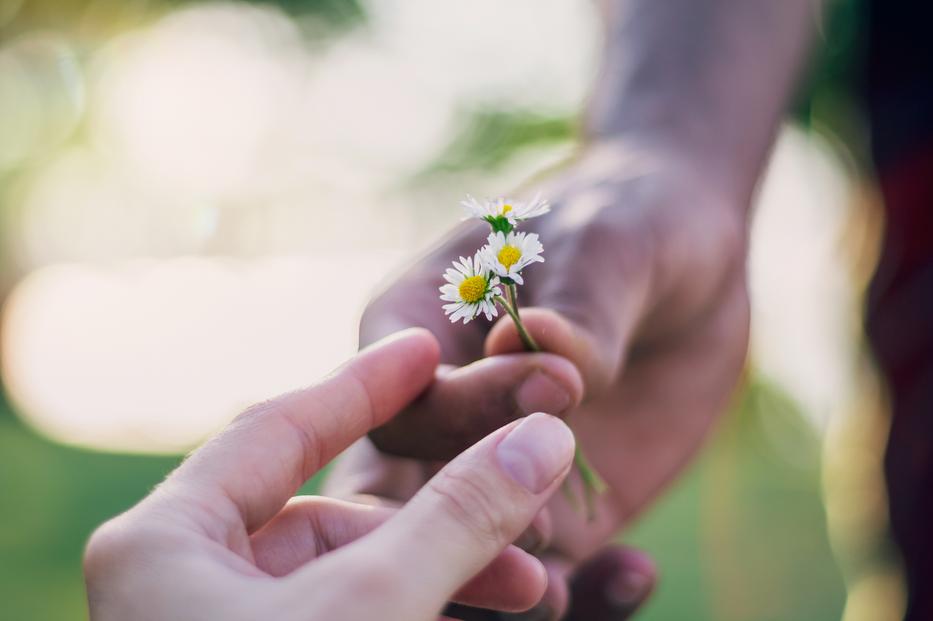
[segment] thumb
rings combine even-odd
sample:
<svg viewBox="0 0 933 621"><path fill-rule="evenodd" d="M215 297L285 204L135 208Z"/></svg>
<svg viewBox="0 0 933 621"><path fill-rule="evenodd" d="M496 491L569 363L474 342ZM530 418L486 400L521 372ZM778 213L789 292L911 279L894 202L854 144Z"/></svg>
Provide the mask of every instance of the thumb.
<svg viewBox="0 0 933 621"><path fill-rule="evenodd" d="M538 413L511 424L491 434L448 464L394 517L368 537L352 553L366 555L369 563L377 556L395 563L395 598L392 619L434 619L446 602L466 583L494 559L525 530L569 471L575 447L573 435L567 426L557 418ZM528 564L522 572L538 582L538 599L545 590L547 578L539 560L516 549Z"/></svg>
<svg viewBox="0 0 933 621"><path fill-rule="evenodd" d="M586 394L590 396L601 393L614 381L624 361L629 331L609 337L600 337L594 332L577 321L572 321L564 314L549 308L527 307L520 310L521 319L525 327L543 351L558 355L571 361L583 377ZM512 320L508 317L503 317L493 326L484 343L484 355L492 356L525 351L524 345Z"/></svg>

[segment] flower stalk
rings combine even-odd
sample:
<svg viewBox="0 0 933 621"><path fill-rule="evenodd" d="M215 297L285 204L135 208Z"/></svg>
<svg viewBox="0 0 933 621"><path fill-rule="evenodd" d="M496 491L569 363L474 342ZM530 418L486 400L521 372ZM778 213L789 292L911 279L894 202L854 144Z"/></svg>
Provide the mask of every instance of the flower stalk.
<svg viewBox="0 0 933 621"><path fill-rule="evenodd" d="M525 327L516 309L517 307L501 296L495 296L494 299L511 317L515 325L521 340L526 350L532 352L538 352L542 351ZM514 295L510 293L509 298L516 299Z"/></svg>
<svg viewBox="0 0 933 621"><path fill-rule="evenodd" d="M512 318L525 349L530 352L543 351L523 324L518 309L518 286L524 283L523 270L533 264L544 261L543 248L537 234L516 231L518 225L529 219L546 214L550 209L548 202L537 197L529 202L512 201L502 198L492 201L480 202L470 196L462 204L470 217L485 221L492 229L485 245L470 258L462 257L447 269L443 277L446 283L439 288L444 311L453 323L462 320L464 324L483 314L489 322L498 315L499 307ZM575 453L574 462L582 484L584 505L588 521L595 518L595 498L606 490L606 484L589 463L578 444ZM565 481L562 489L570 501L579 506L569 482Z"/></svg>
<svg viewBox="0 0 933 621"><path fill-rule="evenodd" d="M583 493L583 504L588 521L592 521L595 517L595 499L607 489L607 485L600 475L589 463L578 442L575 449L574 458L574 464L581 478ZM510 282L507 286L508 300L500 296L495 296L495 301L509 314L515 325L520 338L526 350L530 352L541 352L542 350L527 330L522 321L518 312L516 285ZM563 487L564 495L574 504L578 504L578 500L566 480Z"/></svg>

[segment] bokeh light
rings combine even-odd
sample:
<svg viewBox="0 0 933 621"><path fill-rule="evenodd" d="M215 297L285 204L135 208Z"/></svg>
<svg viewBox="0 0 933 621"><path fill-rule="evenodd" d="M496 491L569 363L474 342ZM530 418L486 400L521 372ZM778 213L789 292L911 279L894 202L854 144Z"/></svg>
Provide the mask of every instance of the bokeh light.
<svg viewBox="0 0 933 621"><path fill-rule="evenodd" d="M0 48L0 135L4 136L0 144L0 174L16 166L47 153L60 145L74 130L84 111L85 89L83 74L73 51L65 40L50 33L38 33L19 37Z"/></svg>
<svg viewBox="0 0 933 621"><path fill-rule="evenodd" d="M360 252L348 255L273 259L246 263L190 258L129 264L107 269L77 265L52 267L37 271L19 285L9 300L2 337L5 378L10 396L32 423L52 437L66 442L115 451L181 452L207 437L248 405L316 381L354 351L357 314L384 265L397 263L397 255Z"/></svg>

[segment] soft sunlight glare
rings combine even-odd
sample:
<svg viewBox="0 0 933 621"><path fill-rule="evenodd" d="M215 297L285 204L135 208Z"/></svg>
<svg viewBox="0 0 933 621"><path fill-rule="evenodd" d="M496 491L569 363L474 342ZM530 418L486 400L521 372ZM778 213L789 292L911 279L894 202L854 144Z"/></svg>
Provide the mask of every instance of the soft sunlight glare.
<svg viewBox="0 0 933 621"><path fill-rule="evenodd" d="M452 92L463 106L495 105L558 114L574 113L579 109L595 75L597 55L601 49L602 30L595 5L569 0L542 2L535 0L472 0L468 2L438 2L434 0L369 0L366 6L378 38L425 79Z"/></svg>
<svg viewBox="0 0 933 621"><path fill-rule="evenodd" d="M108 260L122 257L146 247L148 238L155 235L154 221L149 215L153 210L144 193L137 192L115 173L107 158L88 148L75 147L61 150L58 155L46 162L41 175L19 191L20 203L12 210L17 234L8 241L10 251L22 262L34 267L69 261L76 256L86 260Z"/></svg>
<svg viewBox="0 0 933 621"><path fill-rule="evenodd" d="M296 118L296 124L306 136L306 147L318 155L322 165L340 181L357 182L362 173L384 186L397 184L399 178L416 172L439 154L452 135L452 120L457 102L446 92L430 85L415 68L366 39L354 36L339 44L322 59L320 68L308 85L300 120Z"/></svg>
<svg viewBox="0 0 933 621"><path fill-rule="evenodd" d="M22 37L0 47L0 141L0 174L9 169L60 145L74 130L84 109L85 98L83 77L73 50L61 39L51 34L42 33Z"/></svg>
<svg viewBox="0 0 933 621"><path fill-rule="evenodd" d="M841 248L844 231L854 204L853 183L835 154L819 136L788 125L780 135L763 183L753 223L749 269L753 315L752 360L766 376L778 382L799 402L805 415L821 429L832 414L839 413L852 393L860 334L858 289Z"/></svg>
<svg viewBox="0 0 933 621"><path fill-rule="evenodd" d="M268 153L275 150L275 138L286 133L291 106L309 69L295 27L289 19L274 9L218 4L177 11L148 30L119 37L100 55L95 70L96 83L92 122L96 137L104 147L120 155L127 172L139 178L152 191L216 199L234 199L251 190L257 178L269 173Z"/></svg>
<svg viewBox="0 0 933 621"><path fill-rule="evenodd" d="M355 350L358 315L380 273L373 265L394 265L398 255L357 251L344 256L268 259L253 263L193 258L132 263L107 269L68 264L39 270L20 283L9 300L2 328L4 381L11 397L27 421L51 437L67 443L116 451L177 452L186 450L217 429L250 404L316 381Z"/></svg>

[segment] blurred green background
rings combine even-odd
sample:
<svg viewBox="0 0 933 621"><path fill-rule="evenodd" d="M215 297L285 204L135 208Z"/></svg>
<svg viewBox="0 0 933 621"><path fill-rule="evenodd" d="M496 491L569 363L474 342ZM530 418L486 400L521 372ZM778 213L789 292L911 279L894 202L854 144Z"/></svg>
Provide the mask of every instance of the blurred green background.
<svg viewBox="0 0 933 621"><path fill-rule="evenodd" d="M569 0L465 3L325 0L242 2L0 0L0 299L5 299L0 336L7 397L0 402L0 618L21 621L82 618L85 614L80 562L83 545L95 526L141 499L196 444L249 403L320 376L354 349L357 313L379 279L453 223L461 194L498 194L572 154L581 110L598 61L600 28L594 6ZM886 538L877 464L884 437L884 411L862 347L858 317L877 224L855 89L862 19L860 1L831 3L817 55L763 186L750 271L756 302L751 366L745 388L696 464L623 536L658 559L663 581L640 619L878 621L897 618L900 587ZM323 283L335 291L333 308L321 308L307 283L338 262L351 275ZM789 244L798 265L779 262ZM804 310L781 312L789 298Z"/></svg>

